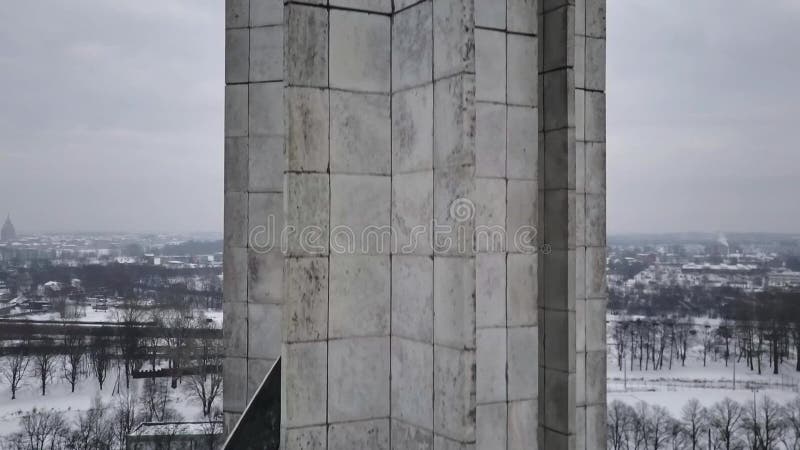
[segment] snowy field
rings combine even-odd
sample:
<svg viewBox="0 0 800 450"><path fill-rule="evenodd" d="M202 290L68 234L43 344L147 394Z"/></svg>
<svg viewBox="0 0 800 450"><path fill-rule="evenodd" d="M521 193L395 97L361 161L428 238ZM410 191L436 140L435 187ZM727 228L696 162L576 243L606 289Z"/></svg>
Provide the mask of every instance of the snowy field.
<svg viewBox="0 0 800 450"><path fill-rule="evenodd" d="M726 367L724 360L720 357L716 360L709 354L704 368L701 346L694 346L688 350L685 368L678 359L673 362L671 371L664 363L664 368L659 370L638 370L638 361L635 370L631 371L629 359L626 365L627 370L620 370L612 343L611 332L611 325L609 325L609 346L607 362L607 401L621 400L631 405L644 401L650 404L663 406L675 416L679 416L682 407L692 398L697 398L703 406L709 406L727 397L742 403L754 399L754 392L759 399L766 395L781 403L783 403L800 395L800 372L796 371L794 360L782 364L779 375L773 375L766 356L762 358L762 374L750 370L741 361L735 365L735 388L734 384L734 365L731 360ZM696 321L700 324L706 324L706 319Z"/></svg>
<svg viewBox="0 0 800 450"><path fill-rule="evenodd" d="M33 410L50 410L64 413L65 419L71 422L75 420L79 411L84 411L90 408L95 397L99 395L104 405L109 405L117 397L126 391L124 374L118 375L116 369L112 369L101 391L96 379L91 376L80 381L74 393L70 391L70 385L62 379L54 379L47 387L47 395L42 397L39 382L31 374L24 380L24 384L17 392L17 398L11 401L11 393L7 384L0 385L0 437L18 431L20 417ZM187 420L202 419L202 411L200 403L194 398L179 384L175 390L170 389L172 406ZM131 379L131 389L141 392L144 379ZM219 407L222 403L221 396L215 402Z"/></svg>

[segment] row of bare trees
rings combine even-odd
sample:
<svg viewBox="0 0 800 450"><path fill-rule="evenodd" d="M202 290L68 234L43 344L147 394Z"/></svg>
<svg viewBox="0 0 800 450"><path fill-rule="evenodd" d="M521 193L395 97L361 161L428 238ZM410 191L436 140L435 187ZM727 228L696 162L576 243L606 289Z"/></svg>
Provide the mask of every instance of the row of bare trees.
<svg viewBox="0 0 800 450"><path fill-rule="evenodd" d="M607 447L612 450L685 450L800 450L800 397L782 404L766 396L742 404L727 398L706 408L695 399L690 400L682 409L680 417L673 417L665 407L640 402L632 406L617 400L608 405L607 438Z"/></svg>
<svg viewBox="0 0 800 450"><path fill-rule="evenodd" d="M91 408L78 414L71 422L61 412L49 410L34 410L20 418L19 430L0 441L0 448L7 450L122 450L127 448L128 437L139 423L155 421L167 422L162 430L166 431L159 444L166 449L171 448L172 440L181 430L180 416L175 409L170 406L168 382L159 380L147 380L139 396L133 389L115 397L112 402L105 404L96 396ZM202 423L206 447L210 450L215 449L219 442L221 430L221 412L217 407Z"/></svg>
<svg viewBox="0 0 800 450"><path fill-rule="evenodd" d="M627 364L629 370L649 370L672 369L673 364L685 366L690 349L698 349L697 358L702 361L704 367L711 361L723 360L726 366L733 362L746 365L749 369L761 373L769 367L777 375L786 361L795 360L795 370L800 371L800 323L793 325L782 322L749 318L722 321L713 325L685 317L666 317L629 319L622 317L615 321L611 328L611 343L619 370L623 370L623 364Z"/></svg>

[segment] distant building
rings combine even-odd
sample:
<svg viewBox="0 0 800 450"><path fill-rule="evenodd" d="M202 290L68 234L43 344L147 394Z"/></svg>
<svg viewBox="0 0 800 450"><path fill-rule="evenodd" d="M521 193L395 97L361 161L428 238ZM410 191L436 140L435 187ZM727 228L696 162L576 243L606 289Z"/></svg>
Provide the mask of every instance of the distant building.
<svg viewBox="0 0 800 450"><path fill-rule="evenodd" d="M206 422L145 422L139 425L133 432L128 435L127 450L202 450L210 448L216 448L222 441L222 433L223 429L222 422L216 421Z"/></svg>
<svg viewBox="0 0 800 450"><path fill-rule="evenodd" d="M9 242L16 241L17 238L15 229L13 224L10 219L10 215L8 215L5 222L2 227L0 231L0 242Z"/></svg>
<svg viewBox="0 0 800 450"><path fill-rule="evenodd" d="M785 270L772 271L767 275L768 285L769 287L780 288L791 288L800 287L800 272Z"/></svg>

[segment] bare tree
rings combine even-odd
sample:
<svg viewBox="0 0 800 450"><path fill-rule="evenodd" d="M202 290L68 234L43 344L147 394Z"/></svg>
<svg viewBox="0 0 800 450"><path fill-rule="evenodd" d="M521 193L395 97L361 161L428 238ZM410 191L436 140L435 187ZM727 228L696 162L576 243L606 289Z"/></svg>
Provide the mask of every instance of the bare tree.
<svg viewBox="0 0 800 450"><path fill-rule="evenodd" d="M71 392L75 392L75 388L82 375L81 366L84 356L84 343L82 337L74 335L65 335L63 344L64 354L62 361L62 377L70 384Z"/></svg>
<svg viewBox="0 0 800 450"><path fill-rule="evenodd" d="M681 416L683 428L683 434L686 436L688 444L690 445L692 450L698 450L701 439L706 430L706 422L705 418L707 415L706 409L702 407L697 399L692 399L683 407Z"/></svg>
<svg viewBox="0 0 800 450"><path fill-rule="evenodd" d="M658 450L666 447L674 421L667 410L661 406L656 405L652 407L652 412L649 423L651 431L651 441L653 450Z"/></svg>
<svg viewBox="0 0 800 450"><path fill-rule="evenodd" d="M53 373L56 369L57 355L53 353L47 348L44 348L33 356L35 374L39 379L41 391L43 396L46 395L46 391L47 383L53 378ZM52 339L46 338L44 342L52 342ZM44 346L48 348L53 346Z"/></svg>
<svg viewBox="0 0 800 450"><path fill-rule="evenodd" d="M206 416L206 420L203 422L202 427L205 437L206 450L216 450L219 446L223 431L223 414L220 408L215 408L212 412Z"/></svg>
<svg viewBox="0 0 800 450"><path fill-rule="evenodd" d="M92 369L99 384L100 390L102 390L104 382L107 376L112 357L111 353L110 344L107 338L103 336L94 336L91 341L90 348L90 354Z"/></svg>
<svg viewBox="0 0 800 450"><path fill-rule="evenodd" d="M776 444L781 440L784 428L782 407L768 396L763 396L760 402L750 401L744 406L744 426L745 436L751 448L758 450L775 448Z"/></svg>
<svg viewBox="0 0 800 450"><path fill-rule="evenodd" d="M22 444L21 448L28 450L53 450L67 448L68 432L68 427L61 414L53 411L38 411L34 410L20 419L20 428L22 429L13 440L18 443Z"/></svg>
<svg viewBox="0 0 800 450"><path fill-rule="evenodd" d="M137 413L137 401L134 389L129 389L115 398L111 413L111 428L114 439L119 448L127 449L127 438L135 426L139 421L139 416Z"/></svg>
<svg viewBox="0 0 800 450"><path fill-rule="evenodd" d="M130 376L133 369L138 365L138 357L141 337L140 334L140 326L144 321L146 314L142 304L136 300L129 299L124 301L123 306L115 311L114 320L122 326L123 332L118 342L121 355L124 363L125 373L126 387L130 387Z"/></svg>
<svg viewBox="0 0 800 450"><path fill-rule="evenodd" d="M171 391L167 382L161 378L149 378L144 381L140 399L142 407L143 421L155 421L162 422L175 420L181 416L176 411L171 405Z"/></svg>
<svg viewBox="0 0 800 450"><path fill-rule="evenodd" d="M71 433L69 445L70 450L110 450L113 446L113 432L112 425L107 416L107 407L103 405L99 397L95 397L90 409L79 414L75 422L75 427Z"/></svg>
<svg viewBox="0 0 800 450"><path fill-rule="evenodd" d="M724 400L713 405L710 411L710 426L714 429L722 444L723 450L733 450L737 448L738 442L736 435L740 427L743 413L741 406L736 402L726 397Z"/></svg>
<svg viewBox="0 0 800 450"><path fill-rule="evenodd" d="M209 333L202 333L199 337L192 340L191 349L191 358L195 365L186 385L188 390L200 401L205 418L211 413L214 401L222 391L223 378L222 373L222 365L224 353L221 342ZM198 332L214 330L212 326L200 319L195 321L195 328Z"/></svg>
<svg viewBox="0 0 800 450"><path fill-rule="evenodd" d="M12 396L11 397L12 400L16 399L16 392L21 385L24 378L26 376L30 359L22 348L17 348L10 353L10 355L5 358L2 365L0 365L0 373L9 384Z"/></svg>
<svg viewBox="0 0 800 450"><path fill-rule="evenodd" d="M623 450L628 448L628 444L631 439L630 434L633 423L635 413L633 408L618 400L614 400L609 406L607 423L608 433L607 433L608 447L612 450Z"/></svg>

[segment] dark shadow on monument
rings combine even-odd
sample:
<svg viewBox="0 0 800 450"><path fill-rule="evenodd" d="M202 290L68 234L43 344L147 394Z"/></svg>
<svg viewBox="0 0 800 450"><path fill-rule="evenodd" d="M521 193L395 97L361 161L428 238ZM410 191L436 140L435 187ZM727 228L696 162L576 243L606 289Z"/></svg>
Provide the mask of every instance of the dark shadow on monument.
<svg viewBox="0 0 800 450"><path fill-rule="evenodd" d="M229 433L228 438L223 447L226 450L278 450L280 442L281 381L281 360L279 357L261 384L236 425Z"/></svg>

